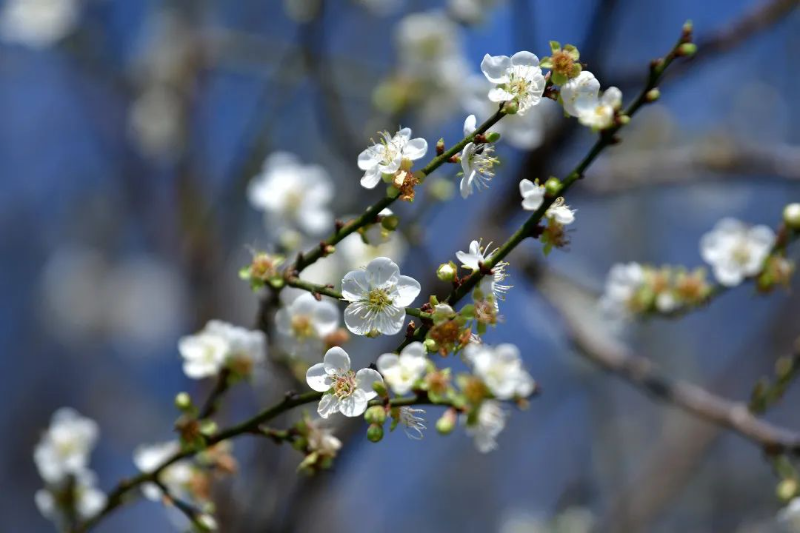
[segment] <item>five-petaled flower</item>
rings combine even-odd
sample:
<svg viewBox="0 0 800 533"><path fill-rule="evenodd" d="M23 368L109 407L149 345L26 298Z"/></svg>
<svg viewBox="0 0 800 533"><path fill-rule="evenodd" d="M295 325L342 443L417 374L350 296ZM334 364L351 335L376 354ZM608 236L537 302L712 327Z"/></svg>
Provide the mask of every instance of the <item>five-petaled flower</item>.
<svg viewBox="0 0 800 533"><path fill-rule="evenodd" d="M322 397L318 406L318 413L323 418L328 418L332 413L340 412L346 416L353 417L362 415L365 411L369 401L378 395L373 386L376 383L383 383L383 379L377 371L366 367L356 372L352 371L349 355L340 347L334 347L326 352L322 363L317 363L309 368L306 375L307 383L313 390L326 393Z"/></svg>
<svg viewBox="0 0 800 533"><path fill-rule="evenodd" d="M761 272L764 262L769 255L774 245L776 237L772 229L763 225L751 227L738 220L730 218L726 218L719 221L711 232L705 234L700 240L700 249L703 259L712 266L714 275L721 284L729 287L738 285L747 277L751 277Z"/></svg>
<svg viewBox="0 0 800 533"><path fill-rule="evenodd" d="M526 111L540 102L545 88L546 83L536 55L526 51L520 51L511 57L505 56L491 56L486 54L481 64L481 69L488 80L497 85L487 93L490 100L497 103L512 102L517 105L517 114L523 115Z"/></svg>
<svg viewBox="0 0 800 533"><path fill-rule="evenodd" d="M466 432L473 437L475 445L479 452L484 453L490 452L497 448L497 444L496 439L505 427L506 419L508 415L499 402L494 400L484 400L480 405L473 425L467 426Z"/></svg>
<svg viewBox="0 0 800 533"><path fill-rule="evenodd" d="M400 275L399 267L388 258L380 257L371 261L364 270L357 270L347 273L342 281L342 294L344 299L351 303L344 312L345 324L350 331L358 335L365 335L373 331L384 334L396 334L402 329L406 314L405 307L411 304L421 291L421 285L411 277Z"/></svg>
<svg viewBox="0 0 800 533"><path fill-rule="evenodd" d="M497 399L504 400L515 398L526 398L534 392L535 382L528 372L524 369L518 348L511 344L501 344L495 347L481 344L470 344L465 348L464 353L466 360L472 365L474 374L482 380Z"/></svg>
<svg viewBox="0 0 800 533"><path fill-rule="evenodd" d="M428 146L424 138L411 138L411 128L403 128L393 136L386 131L381 133L382 138L380 142L374 144L361 152L358 157L358 167L365 172L360 182L363 187L370 189L374 188L380 181L383 174L393 175L400 169L404 161L410 162L421 158L426 154Z"/></svg>
<svg viewBox="0 0 800 533"><path fill-rule="evenodd" d="M377 361L377 367L394 393L398 395L407 394L412 388L415 382L422 378L425 372L427 365L426 351L423 344L419 342L413 342L404 348L399 355L392 353L386 353L380 356Z"/></svg>
<svg viewBox="0 0 800 533"><path fill-rule="evenodd" d="M339 327L339 311L336 305L330 300L317 300L313 295L306 293L296 298L289 304L277 311L275 318L275 323L280 345L287 354L295 357L312 356L316 359L322 352L325 345L325 337L333 333Z"/></svg>
<svg viewBox="0 0 800 533"><path fill-rule="evenodd" d="M262 331L250 330L217 320L210 320L202 331L194 335L186 336L179 340L179 351L184 360L184 373L193 380L217 375L222 368L226 367L242 376L248 376L256 366L262 364L266 359L266 336Z"/></svg>

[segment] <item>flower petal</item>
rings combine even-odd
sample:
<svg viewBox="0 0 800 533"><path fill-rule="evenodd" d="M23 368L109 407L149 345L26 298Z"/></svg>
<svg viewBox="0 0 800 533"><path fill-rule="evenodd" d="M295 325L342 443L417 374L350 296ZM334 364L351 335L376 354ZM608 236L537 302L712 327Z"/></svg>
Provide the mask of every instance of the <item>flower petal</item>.
<svg viewBox="0 0 800 533"><path fill-rule="evenodd" d="M374 383L383 383L383 378L378 372L370 368L365 368L358 371L356 375L356 381L358 389L363 391L367 400L377 397L377 393L373 387Z"/></svg>
<svg viewBox="0 0 800 533"><path fill-rule="evenodd" d="M476 130L477 122L476 116L474 114L470 114L465 120L463 127L463 132L465 136L470 135Z"/></svg>
<svg viewBox="0 0 800 533"><path fill-rule="evenodd" d="M357 335L367 335L373 328L373 320L363 309L359 304L351 304L344 310L344 322L349 331Z"/></svg>
<svg viewBox="0 0 800 533"><path fill-rule="evenodd" d="M307 383L310 388L318 392L324 392L329 390L332 385L332 381L328 374L326 371L324 363L317 363L309 368L307 371L306 376Z"/></svg>
<svg viewBox="0 0 800 533"><path fill-rule="evenodd" d="M421 291L421 286L418 281L408 276L401 275L398 280L395 286L394 305L400 307L407 307L414 301Z"/></svg>
<svg viewBox="0 0 800 533"><path fill-rule="evenodd" d="M383 375L395 368L399 365L399 358L397 354L391 353L386 353L381 355L378 359L376 363L378 369Z"/></svg>
<svg viewBox="0 0 800 533"><path fill-rule="evenodd" d="M325 371L329 374L336 373L342 373L350 370L350 366L351 364L349 356L341 347L336 346L327 351L323 359Z"/></svg>
<svg viewBox="0 0 800 533"><path fill-rule="evenodd" d="M352 302L362 299L370 289L370 284L366 272L362 270L355 270L347 273L342 281L342 294L345 300Z"/></svg>
<svg viewBox="0 0 800 533"><path fill-rule="evenodd" d="M381 180L381 174L377 167L367 171L361 179L360 183L364 188L371 189L375 188Z"/></svg>
<svg viewBox="0 0 800 533"><path fill-rule="evenodd" d="M539 67L539 58L534 54L530 52L526 51L521 51L516 53L511 57L510 61L512 65L519 66L524 66Z"/></svg>
<svg viewBox="0 0 800 533"><path fill-rule="evenodd" d="M339 409L346 417L356 417L362 415L366 410L368 404L368 400L362 390L356 390L352 395L341 399L339 403Z"/></svg>
<svg viewBox="0 0 800 533"><path fill-rule="evenodd" d="M388 258L384 257L380 257L371 261L366 268L366 277L371 288L382 288L389 284L397 283L399 275L399 269L398 265Z"/></svg>
<svg viewBox="0 0 800 533"><path fill-rule="evenodd" d="M335 304L327 300L323 300L317 304L313 312L313 320L315 328L318 334L323 337L332 333L339 327L339 310Z"/></svg>
<svg viewBox="0 0 800 533"><path fill-rule="evenodd" d="M486 54L481 63L481 70L489 81L495 83L505 83L509 81L507 70L511 65L511 59L507 56L491 56Z"/></svg>
<svg viewBox="0 0 800 533"><path fill-rule="evenodd" d="M426 140L422 138L416 138L410 140L403 151L403 157L413 161L424 157L428 149L428 144Z"/></svg>
<svg viewBox="0 0 800 533"><path fill-rule="evenodd" d="M339 400L335 395L331 394L325 394L320 400L317 411L319 415L323 418L328 418L332 414L336 412L340 409L340 404Z"/></svg>

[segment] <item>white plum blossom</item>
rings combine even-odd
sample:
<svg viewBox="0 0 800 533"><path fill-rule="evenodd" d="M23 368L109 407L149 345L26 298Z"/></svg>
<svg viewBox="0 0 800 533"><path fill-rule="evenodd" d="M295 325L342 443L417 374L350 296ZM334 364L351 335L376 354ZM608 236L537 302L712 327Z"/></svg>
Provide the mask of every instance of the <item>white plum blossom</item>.
<svg viewBox="0 0 800 533"><path fill-rule="evenodd" d="M263 332L243 328L217 320L211 320L198 334L182 337L179 341L179 351L184 361L183 368L185 374L192 379L200 379L217 375L223 367L228 367L247 375L255 367L264 363L266 359L266 337Z"/></svg>
<svg viewBox="0 0 800 533"><path fill-rule="evenodd" d="M365 149L358 157L358 167L365 172L360 182L362 186L368 189L374 188L381 180L383 174L394 174L400 169L404 160L409 162L422 158L427 152L427 141L422 138L411 138L411 128L403 128L393 136L387 131L381 132L382 140Z"/></svg>
<svg viewBox="0 0 800 533"><path fill-rule="evenodd" d="M483 381L495 397L501 400L508 400L516 397L525 398L533 393L535 385L534 381L528 372L524 369L518 348L511 344L501 344L495 347L481 344L469 344L464 351L465 358L472 366L474 374Z"/></svg>
<svg viewBox="0 0 800 533"><path fill-rule="evenodd" d="M416 440L422 440L424 436L423 431L427 429L425 421L421 416L417 416L417 412L423 414L426 412L422 409L416 409L406 406L404 406L399 409L399 423L403 425L405 434L410 438Z"/></svg>
<svg viewBox="0 0 800 533"><path fill-rule="evenodd" d="M544 203L545 187L526 179L520 181L519 187L522 198L522 206L524 210L535 211Z"/></svg>
<svg viewBox="0 0 800 533"><path fill-rule="evenodd" d="M784 526L788 532L800 532L800 497L795 497L782 509L780 511L777 516L778 522Z"/></svg>
<svg viewBox="0 0 800 533"><path fill-rule="evenodd" d="M517 114L524 115L526 111L540 102L545 88L546 83L536 55L526 51L520 51L511 57L505 56L491 56L486 54L481 64L481 69L488 80L497 85L487 93L489 100L499 103L506 102L514 102L517 106Z"/></svg>
<svg viewBox="0 0 800 533"><path fill-rule="evenodd" d="M494 400L484 400L481 404L478 411L475 424L466 428L466 432L473 437L475 445L479 452L486 453L493 451L497 448L497 444L496 439L505 427L507 414L500 403Z"/></svg>
<svg viewBox="0 0 800 533"><path fill-rule="evenodd" d="M503 141L513 147L524 150L530 150L539 146L544 138L545 120L548 110L552 110L557 105L553 101L543 101L538 105L532 108L523 114L506 115L502 120L492 127L492 131L501 134ZM467 79L462 96L462 105L467 112L477 116L487 118L497 111L497 105L485 98L492 86L484 76L474 74ZM465 136L472 132L477 124L473 123L471 129L467 131L465 122Z"/></svg>
<svg viewBox="0 0 800 533"><path fill-rule="evenodd" d="M162 464L180 451L180 444L177 440L160 443L140 446L134 451L133 458L134 463L139 470L144 473L150 473L154 471ZM195 474L195 467L188 460L181 460L172 464L160 472L159 479L173 496L183 499L191 497L190 484ZM162 491L156 484L149 483L142 485L142 491L145 497L154 501L162 499Z"/></svg>
<svg viewBox="0 0 800 533"><path fill-rule="evenodd" d="M558 197L546 211L545 216L552 221L554 221L561 225L568 225L575 221L575 211L565 204L563 197Z"/></svg>
<svg viewBox="0 0 800 533"><path fill-rule="evenodd" d="M616 264L610 269L605 286L605 291L600 300L600 309L612 318L625 318L630 315L631 303L636 294L645 282L645 271L641 264L634 262L624 264Z"/></svg>
<svg viewBox="0 0 800 533"><path fill-rule="evenodd" d="M321 235L330 229L333 223L333 216L328 206L334 195L334 189L330 177L325 169L318 165L301 163L294 154L283 152L276 152L266 158L261 173L250 182L247 193L249 201L256 208L265 212L267 228L276 236L287 230L298 230L310 236Z"/></svg>
<svg viewBox="0 0 800 533"><path fill-rule="evenodd" d="M322 418L328 418L332 413L340 412L346 416L353 417L362 415L365 411L369 401L378 395L372 386L376 383L383 383L383 379L377 371L369 368L362 369L357 372L352 371L349 355L340 347L332 347L325 355L322 363L317 363L309 368L306 375L307 384L314 390L327 393L322 396L317 411Z"/></svg>
<svg viewBox="0 0 800 533"><path fill-rule="evenodd" d="M460 184L460 193L463 199L469 197L473 192L475 187L479 190L484 188L488 188L488 184L494 176L493 167L499 160L493 156L494 149L489 143L474 143L470 142L463 149L461 155L461 166L463 174Z"/></svg>
<svg viewBox="0 0 800 533"><path fill-rule="evenodd" d="M614 118L616 111L620 109L622 104L622 93L617 87L609 87L600 98L578 98L575 104L578 114L579 121L585 126L590 127L594 130L601 130L609 128L614 125Z"/></svg>
<svg viewBox="0 0 800 533"><path fill-rule="evenodd" d="M45 48L53 45L71 33L78 24L80 3L76 0L7 0L0 12L0 36L4 41L17 43L34 48Z"/></svg>
<svg viewBox="0 0 800 533"><path fill-rule="evenodd" d="M53 414L50 426L41 438L34 451L34 460L41 476L48 484L57 484L63 482L68 476L78 474L87 468L90 454L95 445L99 435L99 430L95 421L82 416L76 411L70 408L61 408Z"/></svg>
<svg viewBox="0 0 800 533"><path fill-rule="evenodd" d="M427 366L426 350L421 342L412 342L402 350L399 356L393 353L386 353L380 356L377 361L378 369L393 392L398 395L404 395L410 392L415 382L424 376Z"/></svg>
<svg viewBox="0 0 800 533"><path fill-rule="evenodd" d="M107 500L106 495L96 487L97 480L94 472L87 470L82 470L74 474L74 480L72 486L72 496L73 508L78 519L85 520L92 517L102 510ZM35 494L34 500L38 510L46 518L58 524L67 524L67 517L66 510L60 507L59 500L63 495L55 494L52 489L40 489Z"/></svg>
<svg viewBox="0 0 800 533"><path fill-rule="evenodd" d="M344 313L345 324L352 333L359 335L365 335L373 331L390 335L398 333L402 329L406 315L405 307L411 304L418 295L421 289L420 283L410 277L401 275L399 268L391 259L381 257L371 261L364 270L357 270L347 273L342 281L342 294L344 299L350 303Z"/></svg>
<svg viewBox="0 0 800 533"><path fill-rule="evenodd" d="M763 225L751 227L738 220L730 218L726 218L719 221L712 231L702 236L700 243L700 248L702 259L711 265L716 278L723 286L730 287L740 284L745 278L754 276L761 272L765 261L774 246L776 237L772 229Z"/></svg>
<svg viewBox="0 0 800 533"><path fill-rule="evenodd" d="M486 263L499 249L490 249L492 242L483 247L479 241L473 240L470 244L468 252L459 251L455 253L463 267L473 271L481 271L481 264ZM493 274L482 279L479 288L484 295L490 294L494 295L494 303L497 307L497 300L503 299L505 294L511 287L506 285L501 284L508 276L505 270L508 265L508 262L499 262L492 269Z"/></svg>
<svg viewBox="0 0 800 533"><path fill-rule="evenodd" d="M323 351L325 344L325 337L336 331L339 325L339 311L336 305L328 299L318 300L312 295L308 293L304 293L287 305L278 310L275 317L275 323L279 338L280 345L287 354L294 357L311 356L318 357Z"/></svg>
<svg viewBox="0 0 800 533"><path fill-rule="evenodd" d="M571 79L561 87L559 95L565 112L574 117L578 117L580 113L577 105L579 101L582 102L595 102L598 98L600 87L600 83L590 71L583 70L579 75Z"/></svg>
<svg viewBox="0 0 800 533"><path fill-rule="evenodd" d="M334 457L341 448L342 444L340 440L334 436L331 428L325 426L322 420L306 420L306 426L308 431L307 436L309 450L324 456Z"/></svg>

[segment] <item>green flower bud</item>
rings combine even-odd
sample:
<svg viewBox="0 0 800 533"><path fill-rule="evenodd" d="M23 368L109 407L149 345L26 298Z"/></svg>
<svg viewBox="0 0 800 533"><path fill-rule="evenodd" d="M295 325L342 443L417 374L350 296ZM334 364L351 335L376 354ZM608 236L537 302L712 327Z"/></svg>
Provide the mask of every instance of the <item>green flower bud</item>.
<svg viewBox="0 0 800 533"><path fill-rule="evenodd" d="M191 398L189 394L185 392L179 392L175 397L174 401L175 405L179 410L183 411L187 411L193 408L193 404Z"/></svg>
<svg viewBox="0 0 800 533"><path fill-rule="evenodd" d="M559 179L555 177L550 177L545 183L545 190L547 195L552 196L558 196L560 192L561 188L561 183Z"/></svg>
<svg viewBox="0 0 800 533"><path fill-rule="evenodd" d="M786 206L783 211L783 217L784 221L789 228L795 231L800 231L800 203L791 203Z"/></svg>
<svg viewBox="0 0 800 533"><path fill-rule="evenodd" d="M457 414L454 409L448 409L439 419L436 423L436 429L440 434L445 435L449 434L455 429L457 421Z"/></svg>
<svg viewBox="0 0 800 533"><path fill-rule="evenodd" d="M439 349L438 344L435 340L431 339L426 339L423 344L428 354L429 353L437 353Z"/></svg>
<svg viewBox="0 0 800 533"><path fill-rule="evenodd" d="M515 101L511 101L509 102L505 102L505 106L504 104L503 109L504 114L511 115L515 115L518 111L518 103Z"/></svg>
<svg viewBox="0 0 800 533"><path fill-rule="evenodd" d="M798 491L798 484L796 480L792 478L788 478L781 481L776 488L776 494L780 500L787 502L793 499L797 495Z"/></svg>
<svg viewBox="0 0 800 533"><path fill-rule="evenodd" d="M367 437L370 442L376 443L382 440L384 433L383 426L375 424L371 424L367 431Z"/></svg>
<svg viewBox="0 0 800 533"><path fill-rule="evenodd" d="M646 93L646 98L648 102L654 102L659 99L661 94L659 89L658 88L654 88L652 89Z"/></svg>
<svg viewBox="0 0 800 533"><path fill-rule="evenodd" d="M686 57L690 57L696 53L697 49L697 45L693 43L685 43L679 46L678 51L679 55Z"/></svg>
<svg viewBox="0 0 800 533"><path fill-rule="evenodd" d="M365 413L364 417L367 422L371 424L378 424L380 425L384 423L386 419L386 412L384 407L380 406L372 406L367 409Z"/></svg>
<svg viewBox="0 0 800 533"><path fill-rule="evenodd" d="M381 226L385 229L390 231L394 231L398 227L399 223L399 217L396 215L390 215L382 218L381 222Z"/></svg>
<svg viewBox="0 0 800 533"><path fill-rule="evenodd" d="M451 260L450 262L441 264L437 270L437 277L442 281L448 282L452 282L455 278L457 273L457 267Z"/></svg>
<svg viewBox="0 0 800 533"><path fill-rule="evenodd" d="M486 141L490 143L495 143L499 141L501 137L501 134L497 132L489 132L485 134Z"/></svg>
<svg viewBox="0 0 800 533"><path fill-rule="evenodd" d="M385 385L382 381L378 381L373 383L373 390L378 393L378 395L382 397L386 397L387 395L387 391Z"/></svg>

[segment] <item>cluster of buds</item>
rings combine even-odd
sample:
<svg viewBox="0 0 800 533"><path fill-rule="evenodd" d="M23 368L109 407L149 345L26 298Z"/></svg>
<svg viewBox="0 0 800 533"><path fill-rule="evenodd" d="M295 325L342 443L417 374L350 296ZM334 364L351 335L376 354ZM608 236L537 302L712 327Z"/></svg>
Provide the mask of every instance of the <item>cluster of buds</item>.
<svg viewBox="0 0 800 533"><path fill-rule="evenodd" d="M242 268L239 272L239 277L249 282L253 291L258 291L266 285L277 286L281 286L283 282L282 274L278 270L285 258L279 255L274 255L263 252L258 252L254 251L252 260L250 264Z"/></svg>
<svg viewBox="0 0 800 533"><path fill-rule="evenodd" d="M432 303L433 311L432 315L433 325L428 332L424 343L427 353L437 353L444 357L451 353L457 353L471 341L472 335L470 324L472 316L463 310L457 313L449 304ZM431 299L435 301L435 297Z"/></svg>

